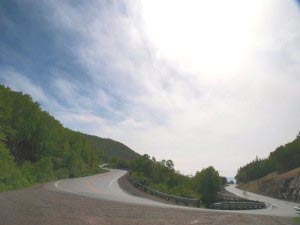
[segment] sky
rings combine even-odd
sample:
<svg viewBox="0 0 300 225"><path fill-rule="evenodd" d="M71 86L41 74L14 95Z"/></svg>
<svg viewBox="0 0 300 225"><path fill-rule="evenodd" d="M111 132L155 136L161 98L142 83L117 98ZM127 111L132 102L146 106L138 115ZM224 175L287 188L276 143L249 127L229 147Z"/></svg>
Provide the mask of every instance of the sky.
<svg viewBox="0 0 300 225"><path fill-rule="evenodd" d="M42 108L60 120L65 127L102 137L108 137L126 144L140 154L149 154L159 160L172 158L176 169L185 174L192 174L212 164L223 176L234 176L238 168L257 157L266 157L277 147L294 139L300 130L300 7L298 1L292 0L218 0L193 0L95 1L61 1L5 0L0 2L0 82L14 90L29 94L40 103Z"/></svg>

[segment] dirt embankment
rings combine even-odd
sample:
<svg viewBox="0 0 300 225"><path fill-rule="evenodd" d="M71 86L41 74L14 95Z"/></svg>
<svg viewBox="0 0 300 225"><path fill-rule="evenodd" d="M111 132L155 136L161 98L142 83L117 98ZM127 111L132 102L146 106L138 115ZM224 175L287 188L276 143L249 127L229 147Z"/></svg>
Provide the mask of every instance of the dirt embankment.
<svg viewBox="0 0 300 225"><path fill-rule="evenodd" d="M293 224L291 219L287 218L264 216L258 216L238 214L197 211L191 211L176 209L159 208L108 201L87 197L55 190L52 183L45 185L40 185L21 190L0 193L0 225L84 225L163 225L183 225L187 224L206 225L244 225L248 224L263 225L282 225Z"/></svg>
<svg viewBox="0 0 300 225"><path fill-rule="evenodd" d="M274 172L258 180L255 180L239 186L239 188L252 192L272 197L296 202L300 202L300 168L296 168L296 169L283 173Z"/></svg>
<svg viewBox="0 0 300 225"><path fill-rule="evenodd" d="M162 202L168 204L174 204L173 202L167 201L163 199L149 194L139 189L134 187L132 183L128 180L128 174L126 174L118 180L118 182L122 190L129 194L145 198L160 202Z"/></svg>

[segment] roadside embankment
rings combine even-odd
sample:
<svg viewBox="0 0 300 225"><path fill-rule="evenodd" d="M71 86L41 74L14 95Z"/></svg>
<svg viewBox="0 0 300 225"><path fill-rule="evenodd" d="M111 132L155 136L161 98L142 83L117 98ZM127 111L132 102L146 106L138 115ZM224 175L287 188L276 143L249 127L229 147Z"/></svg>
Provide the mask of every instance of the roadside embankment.
<svg viewBox="0 0 300 225"><path fill-rule="evenodd" d="M130 175L126 174L125 175L120 178L119 178L118 182L122 190L132 195L153 200L164 203L169 204L176 204L164 199L160 198L156 196L151 195L135 187L134 186L129 180L129 176Z"/></svg>
<svg viewBox="0 0 300 225"><path fill-rule="evenodd" d="M262 178L238 186L240 189L256 193L267 196L284 200L296 202L300 202L300 167L295 169L284 173L273 172Z"/></svg>

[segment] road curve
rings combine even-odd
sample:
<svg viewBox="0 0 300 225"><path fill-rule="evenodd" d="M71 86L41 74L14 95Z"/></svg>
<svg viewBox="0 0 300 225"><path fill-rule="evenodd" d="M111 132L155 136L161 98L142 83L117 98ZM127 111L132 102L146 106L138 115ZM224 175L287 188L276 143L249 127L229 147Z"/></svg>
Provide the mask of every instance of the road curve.
<svg viewBox="0 0 300 225"><path fill-rule="evenodd" d="M54 183L54 187L58 190L91 197L111 201L150 206L168 208L173 208L190 210L211 211L210 209L196 208L189 207L176 205L167 204L144 198L136 196L131 195L123 191L120 187L118 183L119 178L126 174L125 170L110 169L110 171L108 172L92 176L85 177L79 178L69 179L58 181ZM271 207L266 208L268 209L252 210L212 210L215 212L219 211L220 212L238 213L253 214L263 215L280 216L290 217L297 216L297 214L293 213L293 207L291 206L291 210L282 210L278 211ZM239 189L233 189L230 185L229 191L235 191Z"/></svg>
<svg viewBox="0 0 300 225"><path fill-rule="evenodd" d="M294 211L294 207L299 205L299 204L291 202L276 199L264 196L249 192L244 191L236 188L236 185L230 185L226 187L226 190L238 196L251 200L259 201L264 202L268 204L268 208L264 210L269 215L285 216L292 217L296 217L297 215Z"/></svg>
<svg viewBox="0 0 300 225"><path fill-rule="evenodd" d="M119 186L118 179L127 173L123 170L110 169L110 171L108 172L92 176L70 179L59 181L54 184L56 188L60 189L60 190L73 193L87 196L106 200L113 201L129 203L162 207L168 207L169 205L158 202L151 200L135 196L125 193Z"/></svg>

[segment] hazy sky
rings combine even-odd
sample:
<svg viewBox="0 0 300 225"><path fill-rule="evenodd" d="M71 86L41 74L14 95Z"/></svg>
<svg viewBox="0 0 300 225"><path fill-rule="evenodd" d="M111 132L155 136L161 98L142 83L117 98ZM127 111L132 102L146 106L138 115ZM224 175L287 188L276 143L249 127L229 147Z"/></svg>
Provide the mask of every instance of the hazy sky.
<svg viewBox="0 0 300 225"><path fill-rule="evenodd" d="M234 176L238 168L258 156L265 157L278 146L294 139L300 128L300 7L295 0L261 0L153 1L21 1L0 1L0 82L12 88L29 94L68 128L120 141L142 154L146 153L159 159L173 159L177 169L186 174L192 174L206 166L213 165L225 176Z"/></svg>

